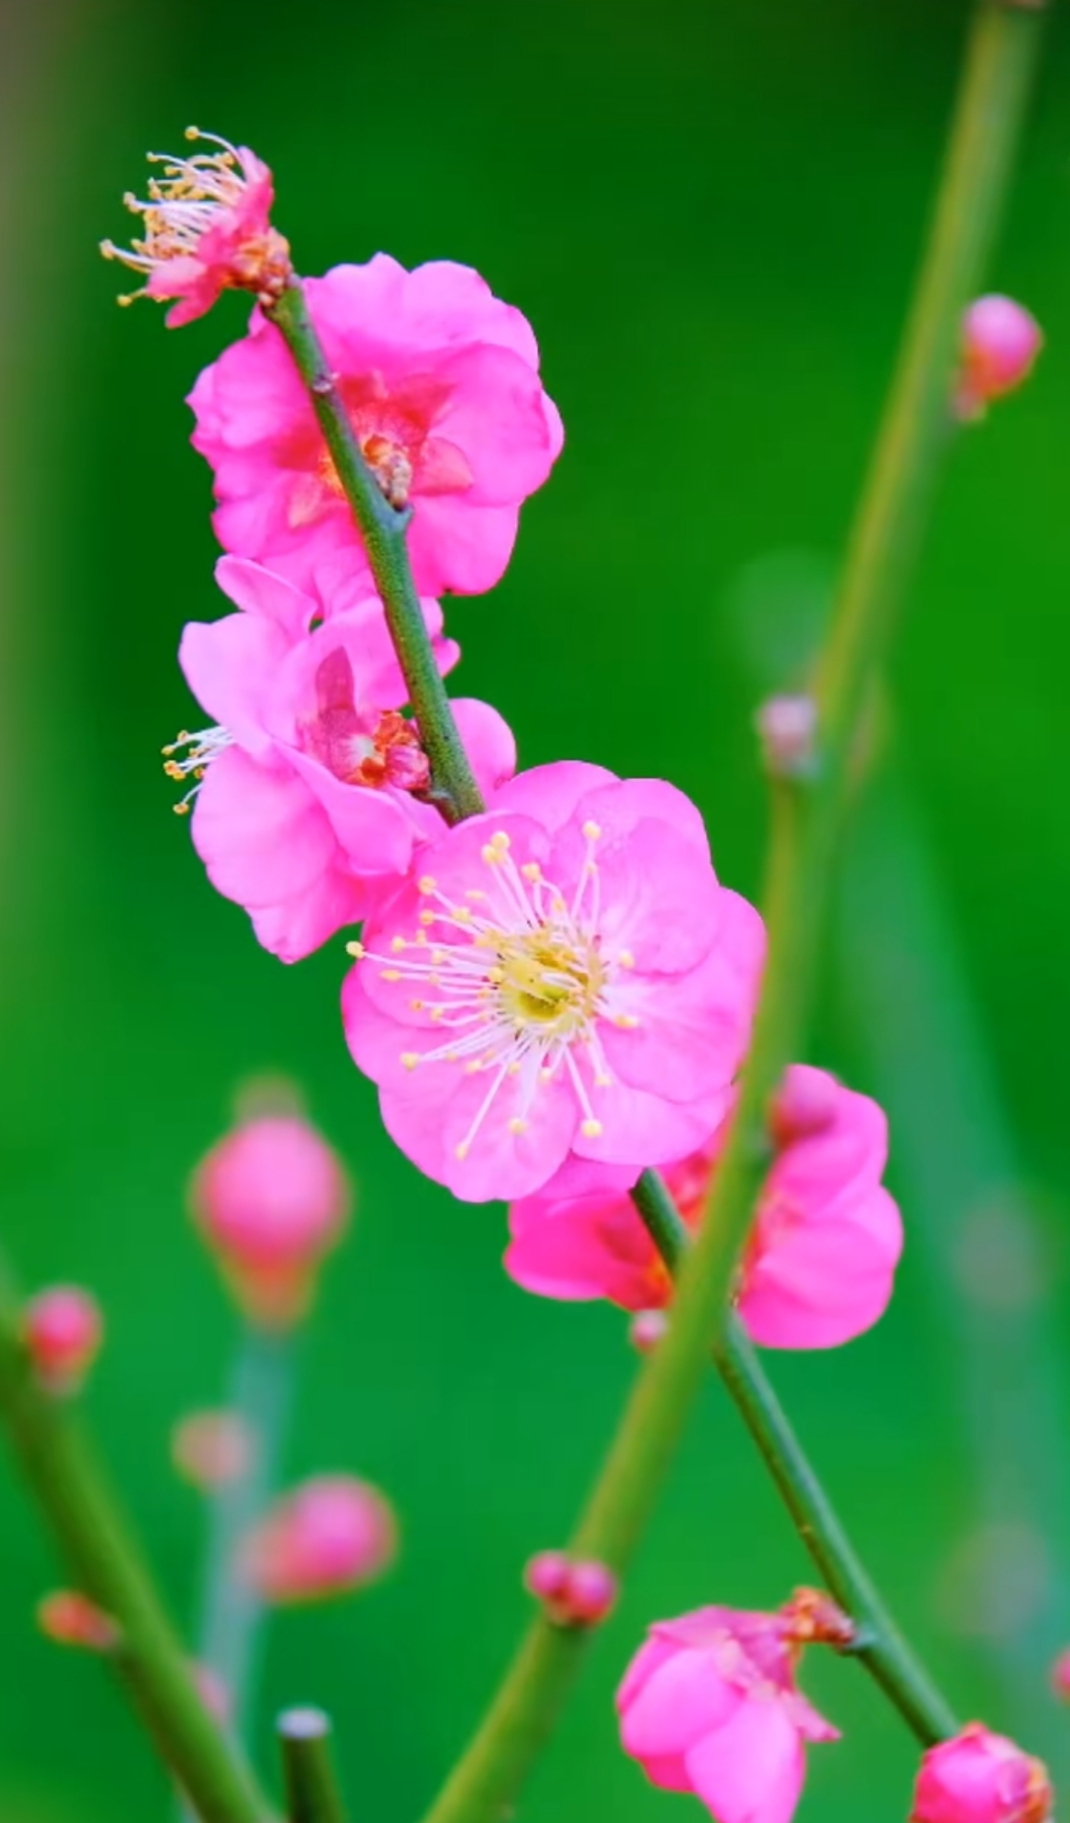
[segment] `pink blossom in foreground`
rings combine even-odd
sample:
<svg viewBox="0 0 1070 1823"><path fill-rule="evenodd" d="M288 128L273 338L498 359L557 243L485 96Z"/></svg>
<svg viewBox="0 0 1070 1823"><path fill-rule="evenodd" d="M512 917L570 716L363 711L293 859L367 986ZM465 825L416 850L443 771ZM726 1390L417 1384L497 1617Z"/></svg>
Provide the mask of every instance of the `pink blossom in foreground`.
<svg viewBox="0 0 1070 1823"><path fill-rule="evenodd" d="M799 1065L789 1070L780 1101L781 1145L768 1174L743 1259L737 1293L739 1315L754 1341L770 1347L812 1348L839 1345L873 1326L888 1304L903 1240L899 1208L880 1183L888 1152L885 1116L872 1100L843 1088L827 1073ZM571 1163L537 1194L514 1203L510 1213L511 1243L504 1258L507 1272L529 1291L564 1299L606 1298L632 1312L653 1312L671 1298L671 1278L628 1194L638 1175L633 1169ZM730 1111L707 1142L665 1168L666 1182L688 1227L696 1228L732 1122ZM812 1122L792 1129L786 1117L809 1114Z"/></svg>
<svg viewBox="0 0 1070 1823"><path fill-rule="evenodd" d="M89 1292L80 1287L60 1285L42 1290L27 1303L22 1314L23 1339L39 1379L53 1392L68 1393L78 1390L98 1353L103 1339L103 1321L98 1303Z"/></svg>
<svg viewBox="0 0 1070 1823"><path fill-rule="evenodd" d="M397 1550L396 1522L390 1504L377 1489L348 1475L314 1477L280 1500L245 1540L240 1560L242 1574L264 1600L278 1604L311 1601L340 1594L374 1580L392 1564Z"/></svg>
<svg viewBox="0 0 1070 1823"><path fill-rule="evenodd" d="M435 836L442 819L419 795L429 784L429 768L415 724L399 713L408 695L380 605L361 575L326 567L322 593L313 598L252 561L224 557L216 567L217 581L241 612L184 628L179 658L191 689L217 725L181 737L166 750L172 777L194 777L192 839L216 890L247 908L261 944L288 963L306 956L341 928L366 917L374 893L406 874L415 842ZM462 698L453 707L480 782L489 789L511 775L516 760L512 736L496 710ZM423 602L427 625L443 672L456 662L459 649L441 636L442 618L437 602Z"/></svg>
<svg viewBox="0 0 1070 1823"><path fill-rule="evenodd" d="M958 1735L925 1753L917 1780L909 1823L1044 1823L1052 1816L1053 1792L1044 1764L1021 1750L1015 1743L972 1722Z"/></svg>
<svg viewBox="0 0 1070 1823"><path fill-rule="evenodd" d="M775 1614L709 1607L670 1621L655 1623L628 1671L617 1695L623 1745L656 1786L697 1796L720 1823L788 1823L797 1805L805 1775L804 1743L837 1740L838 1732L804 1699L796 1684L796 1667L802 1646L817 1639L843 1646L850 1638L850 1624L826 1599L806 1590Z"/></svg>
<svg viewBox="0 0 1070 1823"><path fill-rule="evenodd" d="M746 1048L764 945L763 925L751 906L717 882L699 812L677 789L658 780L620 780L598 766L562 761L520 775L496 794L491 810L456 827L417 853L410 882L372 914L343 993L343 1017L354 1061L379 1085L383 1119L394 1140L424 1172L470 1202L522 1196L541 1188L569 1158L639 1167L677 1157L702 1142L724 1111L733 1075Z"/></svg>
<svg viewBox="0 0 1070 1823"><path fill-rule="evenodd" d="M287 242L270 224L274 187L270 170L247 147L236 148L216 136L189 129L186 138L219 146L219 151L180 156L149 154L150 162L162 167L162 176L151 179L147 202L129 195L123 200L143 221L143 238L135 239L130 249L120 249L108 240L101 244L103 253L148 276L141 294L158 301L177 299L166 319L167 327L179 327L208 312L225 288L251 290L263 304L277 300L293 277Z"/></svg>
<svg viewBox="0 0 1070 1823"><path fill-rule="evenodd" d="M958 415L965 419L982 417L989 403L1016 389L1029 375L1045 340L1038 323L1027 309L1009 297L993 294L976 299L968 308L963 319L961 363L955 403Z"/></svg>
<svg viewBox="0 0 1070 1823"><path fill-rule="evenodd" d="M390 503L414 509L407 541L417 586L423 594L479 593L493 586L505 570L515 541L520 503L545 481L563 442L561 419L538 379L538 346L523 314L496 298L474 269L442 260L409 271L382 253L364 265L344 265L304 284L308 305L362 451ZM265 561L304 585L322 556L343 549L363 559L363 548L305 389L279 331L257 311L248 335L202 373L189 399L198 421L192 441L215 470L216 533L226 550Z"/></svg>
<svg viewBox="0 0 1070 1823"><path fill-rule="evenodd" d="M244 1309L257 1321L272 1326L288 1327L305 1313L324 1254L337 1242L353 1201L348 1177L338 1155L309 1123L297 1115L270 1115L243 1122L226 1134L205 1156L192 1179L190 1196L195 1218Z"/></svg>

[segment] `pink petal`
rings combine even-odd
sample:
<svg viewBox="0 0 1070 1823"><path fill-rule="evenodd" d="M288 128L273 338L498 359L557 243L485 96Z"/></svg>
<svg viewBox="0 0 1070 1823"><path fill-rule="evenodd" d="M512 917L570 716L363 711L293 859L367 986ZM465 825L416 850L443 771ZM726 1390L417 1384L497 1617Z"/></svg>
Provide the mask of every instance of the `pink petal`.
<svg viewBox="0 0 1070 1823"><path fill-rule="evenodd" d="M756 1248L748 1262L738 1311L751 1337L764 1346L802 1348L836 1346L864 1332L880 1318L890 1299L903 1232L897 1204L880 1186L859 1203L853 1214L841 1213L830 1219L802 1217L787 1227L773 1226L768 1244L763 1245L761 1215L755 1237Z"/></svg>
<svg viewBox="0 0 1070 1823"><path fill-rule="evenodd" d="M532 817L552 834L570 821L577 805L601 784L619 784L614 774L601 766L579 761L558 761L527 769L513 779L497 794L493 808L513 811Z"/></svg>
<svg viewBox="0 0 1070 1823"><path fill-rule="evenodd" d="M184 628L179 650L179 662L190 688L209 717L226 728L235 740L254 756L268 761L273 754L273 743L265 723L265 710L276 671L285 659L288 645L283 634L271 623L240 613L227 615L212 623L190 622Z"/></svg>
<svg viewBox="0 0 1070 1823"><path fill-rule="evenodd" d="M331 865L304 891L275 905L254 909L250 914L255 934L263 947L287 963L298 961L315 951L339 931L356 924L366 915L367 896L362 882L355 880L338 865Z"/></svg>
<svg viewBox="0 0 1070 1823"><path fill-rule="evenodd" d="M678 788L660 779L630 779L612 780L612 789L595 790L577 805L577 823L592 819L601 826L605 841L610 842L629 834L642 822L651 820L668 825L709 859L709 843L704 823L697 806Z"/></svg>
<svg viewBox="0 0 1070 1823"><path fill-rule="evenodd" d="M292 640L297 640L307 633L318 608L316 600L294 587L292 583L263 566L245 558L224 556L216 563L215 580L222 591L243 611L269 620Z"/></svg>
<svg viewBox="0 0 1070 1823"><path fill-rule="evenodd" d="M403 319L407 332L433 348L454 339L481 339L512 349L532 368L538 368L538 349L531 327L520 311L496 298L485 280L471 268L448 260L426 262L408 274L403 297Z"/></svg>
<svg viewBox="0 0 1070 1823"><path fill-rule="evenodd" d="M631 1661L616 1694L617 1711L623 1712L635 1698L656 1669L668 1662L675 1650L671 1645L655 1637L650 1637L645 1641Z"/></svg>
<svg viewBox="0 0 1070 1823"><path fill-rule="evenodd" d="M486 506L471 503L465 495L419 497L414 502L414 515L408 538L409 551L416 584L421 593L436 596L448 590L460 594L480 594L494 587L504 574L513 551L519 523L518 505Z"/></svg>
<svg viewBox="0 0 1070 1823"><path fill-rule="evenodd" d="M292 750L288 756L294 769L325 812L338 843L356 874L406 874L414 845L420 834L419 813L427 810L403 793L387 789L379 790L343 782L305 754Z"/></svg>
<svg viewBox="0 0 1070 1823"><path fill-rule="evenodd" d="M742 1700L726 1724L703 1738L685 1754L693 1789L719 1823L790 1823L800 1797L805 1773L805 1758L798 1736L777 1700Z"/></svg>
<svg viewBox="0 0 1070 1823"><path fill-rule="evenodd" d="M674 1755L684 1753L713 1729L718 1728L734 1714L742 1700L739 1692L719 1675L708 1653L684 1648L678 1650L654 1671L624 1711L620 1728L625 1751L637 1757Z"/></svg>
<svg viewBox="0 0 1070 1823"><path fill-rule="evenodd" d="M645 819L619 837L595 816L592 820L604 831L594 850L601 883L600 935L605 952L631 951L637 978L650 974L680 974L699 965L717 942L719 915L724 893L703 850L665 822ZM577 830L570 827L555 842L549 870L554 879L577 877L585 848ZM585 813L589 799L577 806L576 821Z"/></svg>
<svg viewBox="0 0 1070 1823"><path fill-rule="evenodd" d="M531 1214L539 1199L533 1198L514 1204L509 1217L513 1239L505 1255L504 1266L515 1281L534 1293L566 1300L583 1300L604 1297L623 1308L635 1311L661 1302L654 1287L657 1253L636 1211L627 1200L613 1205L582 1203L558 1206L554 1214Z"/></svg>
<svg viewBox="0 0 1070 1823"><path fill-rule="evenodd" d="M667 1165L698 1148L717 1124L728 1093L727 1089L690 1104L672 1102L652 1092L634 1088L618 1078L609 1089L592 1089L592 1107L602 1129L599 1135L590 1138L578 1133L573 1142L574 1151L586 1160L636 1167L636 1172L650 1165Z"/></svg>
<svg viewBox="0 0 1070 1823"><path fill-rule="evenodd" d="M312 887L337 854L337 845L326 817L300 779L265 769L238 747L227 748L211 763L194 803L191 832L194 845L216 890L249 908L267 908Z"/></svg>
<svg viewBox="0 0 1070 1823"><path fill-rule="evenodd" d="M543 406L543 388L536 372L519 356L508 349L483 343L469 346L436 363L435 377L451 389L450 400L436 424L436 435L455 445L464 454L473 477L468 497L473 506L505 507L535 491L547 479L556 454Z"/></svg>
<svg viewBox="0 0 1070 1823"><path fill-rule="evenodd" d="M502 716L490 705L477 699L454 698L452 706L459 733L482 793L488 799L497 794L515 772L517 755L515 737Z"/></svg>

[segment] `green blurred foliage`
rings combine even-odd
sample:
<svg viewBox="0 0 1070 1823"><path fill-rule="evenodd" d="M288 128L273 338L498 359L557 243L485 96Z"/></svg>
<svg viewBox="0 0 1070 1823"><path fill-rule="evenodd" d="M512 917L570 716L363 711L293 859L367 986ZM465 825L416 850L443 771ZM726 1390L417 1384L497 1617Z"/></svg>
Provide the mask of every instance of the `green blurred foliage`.
<svg viewBox="0 0 1070 1823"><path fill-rule="evenodd" d="M383 1484L403 1514L405 1553L394 1578L358 1602L277 1622L261 1714L298 1700L332 1709L355 1816L416 1818L478 1714L525 1614L518 1568L530 1550L562 1540L633 1370L618 1316L527 1299L501 1274L502 1212L454 1205L391 1150L339 1037L340 945L289 971L257 949L242 913L208 888L155 757L191 710L173 659L183 621L216 614L207 468L188 448L184 392L244 317L240 299L174 337L148 304L120 313L93 243L124 228L119 195L142 181L142 151L174 145L189 120L256 146L276 169L280 220L305 271L388 249L408 264L443 255L470 262L534 321L568 440L553 482L526 509L514 564L493 596L452 605L465 692L493 698L515 726L526 764L570 755L673 778L704 805L723 877L757 893L765 814L750 732L754 687L727 604L744 565L785 549L835 554L861 477L917 253L967 12L956 0L677 0L476 0L159 7L137 0L57 0L33 13L7 0L10 202L4 301L4 616L0 713L2 1234L30 1284L71 1277L92 1283L108 1310L109 1340L88 1400L92 1418L180 1613L192 1612L202 1516L168 1468L167 1431L179 1412L220 1396L235 1324L182 1213L185 1174L225 1122L234 1083L265 1067L293 1072L360 1179L360 1214L306 1341L292 1472L348 1467ZM1070 392L1070 37L1058 21L993 283L1026 299L1050 333L1036 381L958 449L893 669L906 771L925 807L1030 1173L1058 1187L1070 1171L1063 1036L1070 1023L1070 796L1064 791L1070 523L1060 490ZM971 1490L938 1301L909 1248L894 1309L877 1332L832 1358L776 1360L777 1380L896 1605L967 1714L993 1708L987 1665L945 1622L935 1594L946 1555L971 1521ZM610 1691L648 1618L711 1600L772 1606L809 1570L732 1412L711 1384L617 1615L522 1808L533 1822L684 1814L685 1801L652 1792L615 1747ZM35 1636L31 1603L58 1575L49 1549L6 1467L0 1477L0 1816L15 1823L81 1823L165 1815L165 1786L117 1696L96 1669ZM815 1751L802 1819L892 1821L906 1812L914 1746L856 1669L815 1663L809 1685L845 1729L844 1745ZM852 1059L830 1018L814 1058L846 1070Z"/></svg>

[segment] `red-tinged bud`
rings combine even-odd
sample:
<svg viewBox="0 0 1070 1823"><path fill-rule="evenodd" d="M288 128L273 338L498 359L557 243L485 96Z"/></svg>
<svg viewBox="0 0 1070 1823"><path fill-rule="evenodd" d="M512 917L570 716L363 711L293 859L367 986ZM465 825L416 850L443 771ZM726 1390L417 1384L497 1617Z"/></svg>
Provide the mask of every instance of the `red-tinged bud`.
<svg viewBox="0 0 1070 1823"><path fill-rule="evenodd" d="M347 1175L335 1152L309 1123L295 1114L261 1116L241 1123L214 1146L196 1171L191 1190L193 1213L208 1244L217 1257L236 1298L250 1319L266 1327L286 1329L304 1317L314 1294L317 1272L324 1255L338 1240L353 1200Z"/></svg>
<svg viewBox="0 0 1070 1823"><path fill-rule="evenodd" d="M1058 1654L1052 1666L1050 1676L1053 1692L1063 1701L1070 1702L1070 1647Z"/></svg>
<svg viewBox="0 0 1070 1823"><path fill-rule="evenodd" d="M390 1504L377 1489L354 1478L342 1475L313 1478L279 1501L245 1539L239 1559L243 1577L265 1601L277 1604L293 1604L329 1598L369 1583L381 1575L395 1559L397 1548L397 1524Z"/></svg>
<svg viewBox="0 0 1070 1823"><path fill-rule="evenodd" d="M26 1306L23 1313L23 1338L39 1379L52 1393L73 1393L80 1387L101 1345L103 1334L103 1324L99 1307L90 1293L76 1286L55 1286L38 1293Z"/></svg>
<svg viewBox="0 0 1070 1823"><path fill-rule="evenodd" d="M107 1653L115 1649L121 1637L117 1623L87 1597L76 1591L60 1590L50 1594L37 1605L37 1621L42 1633L56 1643L98 1653Z"/></svg>
<svg viewBox="0 0 1070 1823"><path fill-rule="evenodd" d="M834 1078L824 1071L805 1065L791 1065L787 1069L770 1105L768 1117L769 1130L776 1146L781 1150L796 1141L810 1137L828 1128L836 1117L839 1087Z"/></svg>
<svg viewBox="0 0 1070 1823"><path fill-rule="evenodd" d="M664 1310L655 1309L637 1311L631 1321L629 1329L629 1338L633 1347L641 1354L645 1355L653 1351L663 1338L668 1328L668 1316Z"/></svg>
<svg viewBox="0 0 1070 1823"><path fill-rule="evenodd" d="M524 1574L525 1587L544 1605L549 1619L559 1626L591 1626L603 1620L614 1606L618 1590L618 1579L606 1565L595 1561L572 1562L563 1552L545 1551L538 1554L529 1561Z"/></svg>
<svg viewBox="0 0 1070 1823"><path fill-rule="evenodd" d="M1054 1795L1045 1766L1010 1740L991 1732L980 1723L970 1723L955 1737L925 1752L916 1783L910 1823L1047 1823L1051 1817Z"/></svg>
<svg viewBox="0 0 1070 1823"><path fill-rule="evenodd" d="M786 1624L784 1637L799 1646L820 1643L830 1645L841 1652L855 1644L857 1629L852 1618L825 1592L807 1587L800 1587L778 1612Z"/></svg>
<svg viewBox="0 0 1070 1823"><path fill-rule="evenodd" d="M966 420L982 418L989 404L1020 386L1029 375L1044 342L1042 331L1030 312L1011 298L992 294L973 301L963 319L961 361L954 402L957 415Z"/></svg>
<svg viewBox="0 0 1070 1823"><path fill-rule="evenodd" d="M193 1485L205 1491L231 1484L242 1479L250 1472L255 1456L255 1439L249 1426L238 1413L225 1410L206 1411L189 1414L175 1426L171 1441L172 1460L177 1471Z"/></svg>
<svg viewBox="0 0 1070 1823"><path fill-rule="evenodd" d="M782 779L805 778L813 773L816 762L817 707L809 695L778 695L766 700L757 710L756 725L766 769L772 778Z"/></svg>

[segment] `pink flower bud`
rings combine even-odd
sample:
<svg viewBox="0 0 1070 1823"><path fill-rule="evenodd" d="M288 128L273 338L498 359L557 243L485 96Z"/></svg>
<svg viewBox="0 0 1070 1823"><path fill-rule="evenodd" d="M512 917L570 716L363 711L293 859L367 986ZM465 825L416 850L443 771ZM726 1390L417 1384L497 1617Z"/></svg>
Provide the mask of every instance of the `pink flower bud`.
<svg viewBox="0 0 1070 1823"><path fill-rule="evenodd" d="M304 1602L331 1597L372 1581L386 1570L396 1556L397 1536L394 1514L385 1497L375 1488L352 1477L341 1475L313 1478L279 1501L245 1539L241 1554L242 1574L265 1601L279 1604Z"/></svg>
<svg viewBox="0 0 1070 1823"><path fill-rule="evenodd" d="M249 1427L237 1413L221 1410L192 1413L176 1425L171 1440L172 1459L178 1472L195 1486L203 1490L221 1487L242 1479L251 1468L255 1450L255 1440Z"/></svg>
<svg viewBox="0 0 1070 1823"><path fill-rule="evenodd" d="M767 772L774 778L796 778L810 775L815 763L815 742L817 730L817 708L813 699L806 695L779 695L771 698L761 705L756 715L756 724Z"/></svg>
<svg viewBox="0 0 1070 1823"><path fill-rule="evenodd" d="M567 1558L561 1551L543 1551L534 1556L527 1564L524 1575L525 1586L532 1595L545 1602L552 1602L562 1596L567 1586L571 1567Z"/></svg>
<svg viewBox="0 0 1070 1823"><path fill-rule="evenodd" d="M1070 1647L1061 1652L1054 1662L1051 1669L1051 1685L1054 1692L1061 1700L1070 1702Z"/></svg>
<svg viewBox="0 0 1070 1823"><path fill-rule="evenodd" d="M970 1723L959 1735L932 1748L924 1755L916 1784L910 1823L1048 1823L1054 1795L1044 1766L1005 1737L992 1733L979 1723Z"/></svg>
<svg viewBox="0 0 1070 1823"><path fill-rule="evenodd" d="M42 1633L56 1643L104 1654L114 1649L120 1638L118 1627L114 1620L88 1598L77 1591L61 1590L50 1594L38 1604L37 1621Z"/></svg>
<svg viewBox="0 0 1070 1823"><path fill-rule="evenodd" d="M232 1720L233 1708L230 1691L222 1678L210 1666L194 1661L191 1667L194 1684L205 1708L215 1721L224 1726L228 1726Z"/></svg>
<svg viewBox="0 0 1070 1823"><path fill-rule="evenodd" d="M802 1064L788 1067L770 1105L768 1119L770 1132L779 1150L795 1141L809 1137L830 1127L836 1118L840 1087L828 1073Z"/></svg>
<svg viewBox="0 0 1070 1823"><path fill-rule="evenodd" d="M982 417L989 403L1018 387L1028 376L1043 344L1043 333L1031 313L1012 299L997 294L980 297L968 307L963 320L962 350L955 402L956 415L966 420Z"/></svg>
<svg viewBox="0 0 1070 1823"><path fill-rule="evenodd" d="M544 1551L529 1560L524 1576L525 1586L544 1605L551 1620L558 1626L590 1626L602 1621L614 1606L619 1584L614 1573L604 1564L594 1561L573 1562L561 1551Z"/></svg>
<svg viewBox="0 0 1070 1823"><path fill-rule="evenodd" d="M23 1334L26 1346L41 1381L53 1392L68 1393L78 1390L101 1345L103 1333L102 1317L96 1301L87 1291L75 1286L56 1286L38 1293L27 1305L23 1313Z"/></svg>
<svg viewBox="0 0 1070 1823"><path fill-rule="evenodd" d="M314 1291L316 1271L325 1253L337 1240L351 1205L350 1183L335 1152L311 1125L294 1114L255 1118L238 1125L212 1148L196 1171L191 1188L192 1209L206 1239L216 1255L241 1306L253 1320L269 1327L288 1328L305 1314Z"/></svg>
<svg viewBox="0 0 1070 1823"><path fill-rule="evenodd" d="M668 1327L668 1319L664 1310L658 1309L639 1310L632 1319L629 1331L629 1338L633 1347L641 1354L651 1353L662 1339Z"/></svg>

